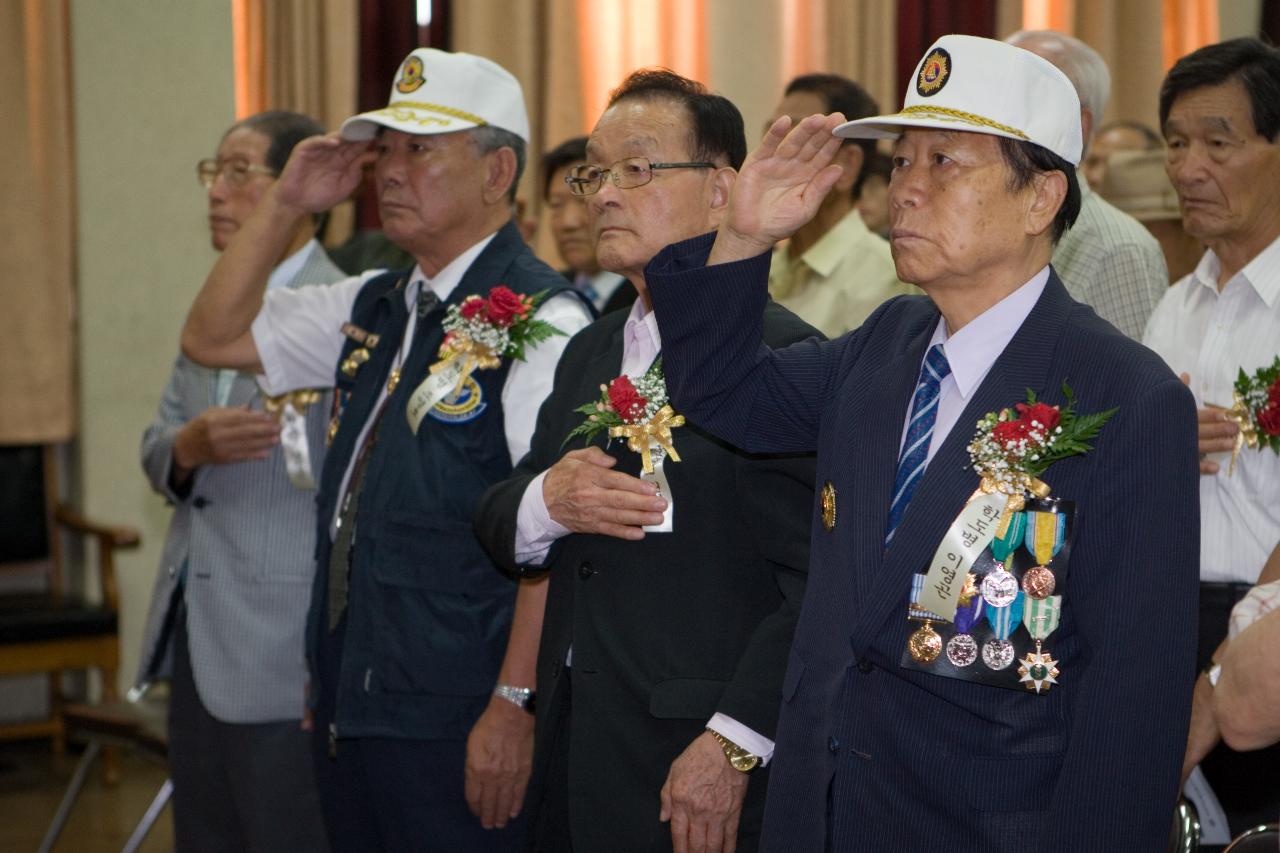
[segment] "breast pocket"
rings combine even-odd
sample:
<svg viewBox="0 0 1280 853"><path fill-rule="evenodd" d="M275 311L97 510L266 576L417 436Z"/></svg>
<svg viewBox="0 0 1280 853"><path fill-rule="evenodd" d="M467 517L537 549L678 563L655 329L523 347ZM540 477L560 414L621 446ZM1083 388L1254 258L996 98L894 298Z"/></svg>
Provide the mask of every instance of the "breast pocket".
<svg viewBox="0 0 1280 853"><path fill-rule="evenodd" d="M483 555L470 524L446 518L426 518L390 514L367 540L373 564L375 675L371 688L386 692L462 696L487 695L495 681L509 631L516 586Z"/></svg>

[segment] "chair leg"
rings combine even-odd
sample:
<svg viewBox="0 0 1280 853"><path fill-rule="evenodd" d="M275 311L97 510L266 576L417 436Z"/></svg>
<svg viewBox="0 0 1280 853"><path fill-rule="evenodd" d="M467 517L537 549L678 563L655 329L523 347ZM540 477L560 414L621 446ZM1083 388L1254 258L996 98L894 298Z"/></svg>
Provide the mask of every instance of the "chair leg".
<svg viewBox="0 0 1280 853"><path fill-rule="evenodd" d="M113 746L104 747L103 764L103 779L105 784L110 787L114 787L119 783L121 776L121 751L119 747ZM117 671L114 667L110 668L103 667L101 671L102 675L102 682L103 704L115 703L118 699L118 692L116 687Z"/></svg>
<svg viewBox="0 0 1280 853"><path fill-rule="evenodd" d="M51 747L54 755L60 756L66 753L66 741L65 726L63 725L62 710L64 699L62 692L62 686L63 670L53 670L48 673L49 685L49 697L50 719L56 722L57 728L52 737Z"/></svg>
<svg viewBox="0 0 1280 853"><path fill-rule="evenodd" d="M172 795L173 785L171 778L166 778L164 782L123 848L121 853L136 853L142 843Z"/></svg>
<svg viewBox="0 0 1280 853"><path fill-rule="evenodd" d="M66 824L72 807L84 785L89 771L102 748L98 741L90 741L75 771L62 800L39 848L37 853L49 853Z"/></svg>

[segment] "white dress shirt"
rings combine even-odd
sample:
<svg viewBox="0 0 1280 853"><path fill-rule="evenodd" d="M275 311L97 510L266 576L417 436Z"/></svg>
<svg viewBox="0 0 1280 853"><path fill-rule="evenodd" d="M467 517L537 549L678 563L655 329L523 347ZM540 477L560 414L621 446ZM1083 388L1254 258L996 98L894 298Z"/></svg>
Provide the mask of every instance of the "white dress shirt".
<svg viewBox="0 0 1280 853"><path fill-rule="evenodd" d="M516 562L538 564L545 560L551 545L557 539L572 532L549 517L541 487L547 472L543 472L532 480L524 493L518 510L515 543ZM623 352L620 372L635 380L644 374L661 352L661 340L655 314L646 307L642 299L636 300L624 325ZM760 757L762 766L768 763L775 749L773 741L732 718L717 711L706 725L739 746ZM571 647L565 663L572 665L572 651Z"/></svg>
<svg viewBox="0 0 1280 853"><path fill-rule="evenodd" d="M1218 290L1221 262L1212 250L1206 252L1194 271L1171 287L1151 317L1143 342L1158 353L1175 373L1190 375L1190 386L1199 407L1210 405L1229 407L1233 401L1233 386L1241 368L1248 374L1272 363L1280 351L1280 241L1278 237ZM1201 581L1254 583L1271 552L1280 540L1280 457L1268 449L1243 448L1232 473L1228 474L1230 453L1211 454L1221 467L1216 474L1200 476L1201 544Z"/></svg>
<svg viewBox="0 0 1280 853"><path fill-rule="evenodd" d="M940 382L938 406L927 456L929 462L944 441L973 395L1039 299L1048 281L1049 269L1047 265L1026 283L952 335L948 333L945 318L940 318L926 351L941 343L952 372ZM911 414L908 409L900 443L904 441ZM1022 400L1009 400L1009 406Z"/></svg>
<svg viewBox="0 0 1280 853"><path fill-rule="evenodd" d="M333 387L336 366L346 339L340 328L350 317L356 297L366 282L385 271L373 270L331 285L269 291L251 329L264 372L258 381L267 394L278 394L300 388ZM565 332L527 349L524 361L516 361L510 367L501 396L504 414L504 429L513 465L527 453L539 408L552 387L555 368L570 337L592 321L587 310L575 296L565 295L546 300L533 315ZM412 343L417 320L415 308L418 294L424 286L436 294L442 302L447 299L477 257L493 239L493 233L455 258L430 279L416 266L403 293L410 315L395 363L404 363L409 355L403 341ZM355 444L360 447L387 394L384 386ZM338 493L344 494L357 454L351 454ZM331 537L336 529L337 508L329 526Z"/></svg>

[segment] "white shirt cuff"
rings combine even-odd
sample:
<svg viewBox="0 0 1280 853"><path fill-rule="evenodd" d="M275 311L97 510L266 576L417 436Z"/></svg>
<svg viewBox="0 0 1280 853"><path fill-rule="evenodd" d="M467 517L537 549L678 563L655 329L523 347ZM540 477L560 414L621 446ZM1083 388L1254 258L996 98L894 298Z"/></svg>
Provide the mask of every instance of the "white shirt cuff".
<svg viewBox="0 0 1280 853"><path fill-rule="evenodd" d="M774 742L732 718L717 711L705 727L718 733L728 740L759 757L761 766L767 765L771 759L775 746Z"/></svg>
<svg viewBox="0 0 1280 853"><path fill-rule="evenodd" d="M523 495L518 509L514 551L516 563L539 564L545 561L552 544L558 539L572 531L550 518L543 495L543 482L548 472L544 471L532 480Z"/></svg>

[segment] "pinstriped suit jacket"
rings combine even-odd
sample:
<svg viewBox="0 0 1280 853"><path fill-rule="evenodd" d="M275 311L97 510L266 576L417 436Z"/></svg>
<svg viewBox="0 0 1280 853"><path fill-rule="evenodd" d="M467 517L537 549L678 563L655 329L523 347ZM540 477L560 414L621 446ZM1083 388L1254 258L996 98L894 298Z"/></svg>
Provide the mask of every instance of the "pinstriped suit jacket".
<svg viewBox="0 0 1280 853"><path fill-rule="evenodd" d="M185 495L176 493L169 484L174 436L180 427L216 403L216 371L202 367L179 355L155 418L142 436L142 464L153 488L174 506L146 623L139 682L170 675L167 625L182 589L178 582L184 560L187 564L185 594L191 663L198 692L207 710L223 722L247 723L301 718L307 674L304 650L304 630L315 566L315 492L298 489L288 479L282 449L276 446L265 460L203 467L196 471ZM330 393L305 413L313 476L318 483L324 458ZM287 286L333 283L346 277L319 248ZM255 377L242 372L234 379L226 405L262 409Z"/></svg>
<svg viewBox="0 0 1280 853"><path fill-rule="evenodd" d="M818 449L817 481L831 481L836 492L835 528L828 532L814 513L809 580L783 686L762 850L910 851L1162 851L1167 843L1187 729L1195 660L1199 541L1195 413L1190 394L1154 354L1127 338L1069 296L1056 273L930 463L887 551L883 539L902 429L921 362L939 314L928 298L903 297L884 304L857 330L831 343L805 342L772 352L760 346L758 307L763 298L768 256L704 268L708 238L666 248L645 270L666 353L664 367L672 400L687 417L751 452ZM1059 461L1043 477L1057 496L1077 503L1069 592L1050 649L1063 671L1045 696L951 679L898 666L911 627L905 618L911 575L923 570L949 524L978 483L964 452L979 416L1023 400L1029 387L1050 404L1063 404L1062 381L1070 381L1082 414L1119 406L1086 455Z"/></svg>

